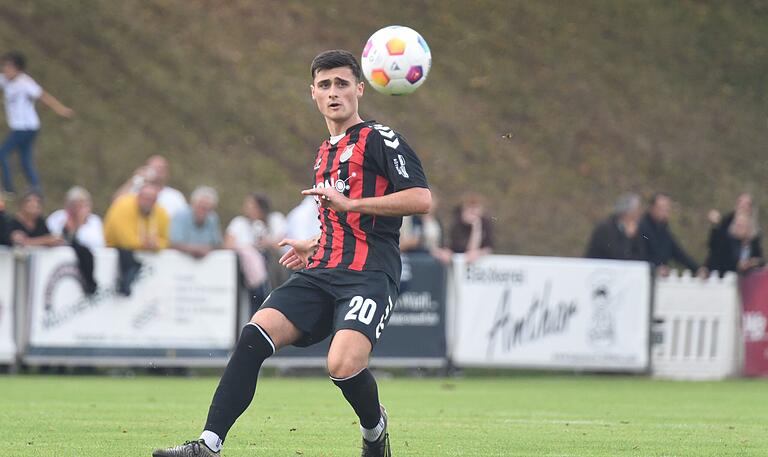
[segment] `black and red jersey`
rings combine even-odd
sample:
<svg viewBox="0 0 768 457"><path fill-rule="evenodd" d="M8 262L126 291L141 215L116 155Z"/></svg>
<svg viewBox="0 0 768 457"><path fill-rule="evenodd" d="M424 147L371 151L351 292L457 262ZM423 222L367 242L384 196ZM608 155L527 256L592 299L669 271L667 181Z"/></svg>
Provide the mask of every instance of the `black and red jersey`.
<svg viewBox="0 0 768 457"><path fill-rule="evenodd" d="M374 121L367 121L349 128L343 137L334 143L327 139L320 147L315 161L313 187L332 187L349 198L356 199L381 196L414 187L428 188L426 177L420 161L401 135L389 128ZM359 271L366 270L379 270L386 273L399 285L401 265L399 245L399 232L403 217L374 216L355 212L339 213L327 208L319 207L321 234L318 251L309 259L308 268L335 268Z"/></svg>

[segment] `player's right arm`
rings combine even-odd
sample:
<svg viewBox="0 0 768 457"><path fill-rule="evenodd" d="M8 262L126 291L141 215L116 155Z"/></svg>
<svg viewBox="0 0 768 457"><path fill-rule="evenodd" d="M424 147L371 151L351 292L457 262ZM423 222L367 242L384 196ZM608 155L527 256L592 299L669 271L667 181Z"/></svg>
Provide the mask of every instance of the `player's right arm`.
<svg viewBox="0 0 768 457"><path fill-rule="evenodd" d="M277 244L280 246L290 246L290 249L280 258L279 263L289 269L294 270L298 270L307 266L309 259L319 247L320 233L316 237L306 240L284 239Z"/></svg>
<svg viewBox="0 0 768 457"><path fill-rule="evenodd" d="M417 214L425 214L429 211L431 204L431 193L429 189L420 187L414 187L406 189L383 196L358 199L351 199L338 192L333 188L315 188L302 191L303 195L318 196L322 207L331 209L337 212L355 212L377 216L385 216L396 217Z"/></svg>

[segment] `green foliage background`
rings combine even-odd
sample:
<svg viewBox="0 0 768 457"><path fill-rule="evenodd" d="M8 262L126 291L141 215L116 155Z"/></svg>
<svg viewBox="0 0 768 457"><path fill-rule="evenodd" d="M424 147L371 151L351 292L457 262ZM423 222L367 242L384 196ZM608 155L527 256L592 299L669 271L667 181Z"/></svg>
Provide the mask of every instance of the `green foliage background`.
<svg viewBox="0 0 768 457"><path fill-rule="evenodd" d="M224 221L236 213L245 192L267 190L278 209L287 211L300 200L299 190L307 186L315 149L327 131L309 96L308 65L314 55L330 47L360 51L369 34L382 26L402 23L420 31L432 47L434 63L427 83L412 96L391 98L368 91L362 105L363 116L391 125L405 135L424 160L430 181L441 194L444 219L462 191L477 190L488 196L497 227L499 250L514 254L581 255L593 222L607 214L615 197L625 190L671 192L679 204L672 224L688 248L703 259L707 229L705 214L710 207L729 209L739 191L748 190L762 197L768 173L768 85L768 3L761 1L582 0L573 2L484 0L470 2L425 0L375 2L228 0L32 0L0 3L0 49L18 49L28 55L30 73L47 89L79 113L74 121L61 120L41 106L44 128L37 145L37 163L53 210L68 186L79 182L95 192L97 212L105 212L111 192L149 155L162 152L172 160L173 185L187 192L202 182L219 188L224 198L220 210Z"/></svg>

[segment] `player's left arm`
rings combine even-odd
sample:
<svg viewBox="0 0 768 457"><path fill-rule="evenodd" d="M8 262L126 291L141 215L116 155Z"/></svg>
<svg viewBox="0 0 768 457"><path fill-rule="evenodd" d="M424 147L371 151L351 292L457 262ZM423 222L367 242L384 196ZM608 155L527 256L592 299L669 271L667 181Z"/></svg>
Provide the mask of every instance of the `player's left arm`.
<svg viewBox="0 0 768 457"><path fill-rule="evenodd" d="M337 191L333 187L308 189L301 192L305 195L313 195L319 198L322 206L338 212L356 212L379 216L389 216L396 217L417 214L427 214L431 206L431 191L427 188L417 187L409 188L383 196L358 199L350 199Z"/></svg>

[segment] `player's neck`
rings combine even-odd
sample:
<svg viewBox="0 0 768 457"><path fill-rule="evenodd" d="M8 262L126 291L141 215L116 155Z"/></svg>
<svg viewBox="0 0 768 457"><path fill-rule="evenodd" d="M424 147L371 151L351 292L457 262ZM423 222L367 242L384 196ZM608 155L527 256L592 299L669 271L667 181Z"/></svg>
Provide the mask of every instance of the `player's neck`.
<svg viewBox="0 0 768 457"><path fill-rule="evenodd" d="M326 122L330 136L335 136L343 134L351 127L360 123L363 122L362 118L357 113L346 120L342 122L337 122L333 120L326 118Z"/></svg>

